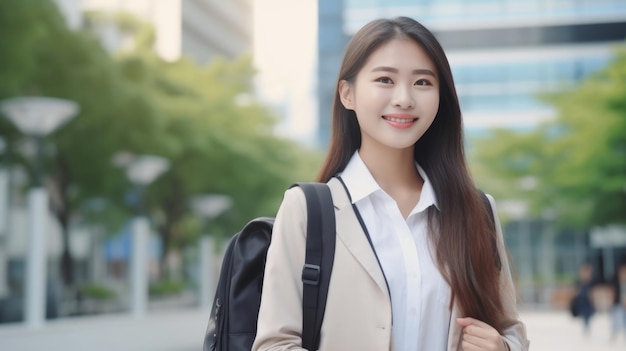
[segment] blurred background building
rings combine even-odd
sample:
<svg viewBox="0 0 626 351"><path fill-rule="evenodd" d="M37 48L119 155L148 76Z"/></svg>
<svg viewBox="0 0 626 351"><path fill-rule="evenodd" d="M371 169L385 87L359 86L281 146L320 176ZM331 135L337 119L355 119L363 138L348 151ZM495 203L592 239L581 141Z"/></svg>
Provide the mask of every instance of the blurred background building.
<svg viewBox="0 0 626 351"><path fill-rule="evenodd" d="M319 143L322 147L328 143L329 126L320 121L329 119L336 71L327 73L328 67L339 67L346 37L350 37L363 25L374 18L383 17L408 16L418 20L433 31L445 49L452 67L467 130L470 134L481 133L492 127L527 128L554 116L554 112L538 98L541 94L573 86L583 78L606 65L611 57L613 44L623 42L626 31L626 2L619 0L583 1L557 0L499 1L490 0L418 1L369 1L347 0L343 1L319 0L320 37L319 42L319 81L320 114Z"/></svg>
<svg viewBox="0 0 626 351"><path fill-rule="evenodd" d="M165 1L143 0L55 0L65 15L70 26L74 28L81 27L85 22L83 16L84 11L97 11L105 13L129 13L154 26L156 43L155 49L163 59L171 61L177 60L182 54L191 57L201 64L209 62L212 58L221 57L232 59L251 53L253 37L252 32L252 0L219 1L215 0L171 0ZM114 52L124 47L126 39L122 30L111 23L107 23L93 29L98 32L105 47Z"/></svg>

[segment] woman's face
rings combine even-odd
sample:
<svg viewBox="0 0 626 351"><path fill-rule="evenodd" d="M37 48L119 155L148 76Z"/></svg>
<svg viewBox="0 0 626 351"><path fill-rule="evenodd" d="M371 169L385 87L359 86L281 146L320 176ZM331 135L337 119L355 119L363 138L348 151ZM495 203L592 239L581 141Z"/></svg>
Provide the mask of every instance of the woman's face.
<svg viewBox="0 0 626 351"><path fill-rule="evenodd" d="M439 104L439 79L435 66L424 50L411 39L393 39L381 46L373 52L357 75L354 82L340 81L339 92L342 103L346 109L355 111L361 130L361 149L382 146L397 149L413 148L414 144L422 137L432 123L437 113Z"/></svg>

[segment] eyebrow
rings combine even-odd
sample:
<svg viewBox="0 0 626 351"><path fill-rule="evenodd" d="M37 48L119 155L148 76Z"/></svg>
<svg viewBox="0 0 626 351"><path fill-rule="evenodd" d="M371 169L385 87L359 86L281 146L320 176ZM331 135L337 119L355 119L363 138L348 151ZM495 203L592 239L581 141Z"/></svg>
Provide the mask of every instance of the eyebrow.
<svg viewBox="0 0 626 351"><path fill-rule="evenodd" d="M391 67L383 66L379 66L372 69L372 72L381 72L379 71L385 72L398 73L399 71L398 69ZM416 69L412 71L412 74L423 74L430 75L436 78L436 74L432 71L428 69Z"/></svg>

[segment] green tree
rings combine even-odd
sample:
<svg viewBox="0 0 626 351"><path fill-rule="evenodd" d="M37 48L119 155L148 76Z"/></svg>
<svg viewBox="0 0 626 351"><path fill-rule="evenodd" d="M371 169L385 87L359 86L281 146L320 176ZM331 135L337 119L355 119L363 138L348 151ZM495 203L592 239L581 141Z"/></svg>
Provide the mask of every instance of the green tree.
<svg viewBox="0 0 626 351"><path fill-rule="evenodd" d="M248 220L257 216L274 214L286 187L296 180L311 180L319 160L317 153L306 149L293 142L275 137L272 132L276 121L274 114L252 98L254 70L249 56L231 62L218 58L203 67L186 57L170 64L158 58L152 49L153 32L147 24L126 15L105 16L94 12L91 17L98 23L113 21L128 35L135 38L136 46L122 51L118 55L124 77L138 90L144 93L163 117L164 133L152 147L151 152L169 158L171 165L170 169L145 191L146 207L154 219L165 249L162 264L167 251L194 242L204 228L201 219L191 212L189 205L191 199L198 194L209 193L225 194L233 198L233 207L226 216L215 220L211 231L232 234Z"/></svg>
<svg viewBox="0 0 626 351"><path fill-rule="evenodd" d="M48 139L55 151L45 155L46 185L50 194L51 206L63 229L63 254L62 275L68 288L75 284L69 242L70 225L77 220L97 221L106 224L109 232L116 232L133 211L124 200L130 186L123 170L112 165L112 158L121 150L136 154L154 154L167 157L172 165L171 169L146 189L144 203L155 222L167 250L194 241L202 230L200 221L189 209L190 198L201 193L218 193L232 196L234 206L228 214L215 221L217 231L231 234L253 216L274 214L286 187L295 180L311 180L319 161L318 155L290 141L277 138L272 134L275 118L271 111L258 102L240 97L251 96L254 72L249 57L231 63L220 59L207 66L200 66L188 59L168 63L158 59L152 50L153 31L127 15L112 16L128 34L135 36L136 48L111 56L88 31L69 31L53 3L48 0L25 0L20 2L0 2L0 52L7 53L0 68L0 99L32 95L59 97L76 101L80 106L80 114ZM10 148L22 137L9 122L0 119L0 133L8 139ZM28 169L30 164L18 152L12 158ZM93 14L94 23L87 17L88 27L108 17Z"/></svg>
<svg viewBox="0 0 626 351"><path fill-rule="evenodd" d="M559 117L556 124L549 129L547 137L554 149L554 158L561 161L555 163L550 181L563 204L557 204L567 209L568 219L578 224L589 226L616 223L626 223L626 47L622 46L616 50L615 57L607 67L583 82L579 87L571 91L556 95L549 100L557 107Z"/></svg>
<svg viewBox="0 0 626 351"><path fill-rule="evenodd" d="M54 152L44 155L45 184L50 194L51 209L61 224L63 236L62 276L66 286L72 286L74 281L73 267L69 241L70 222L79 214L81 206L90 199L104 197L115 201L120 198L126 183L122 170L113 168L110 161L116 149L122 146L131 149L149 149L152 143L160 138L153 134L161 132L162 124L158 123L159 114L147 97L127 83L117 63L102 48L98 41L87 32L69 30L54 4L46 0L28 0L21 2L0 2L0 11L3 15L11 13L11 18L2 18L0 25L2 52L7 52L14 61L0 67L2 77L10 77L1 87L0 98L35 95L67 98L80 104L80 113L76 118L48 139L55 147ZM20 137L13 126L3 121L1 125L2 134L11 136L10 141L17 141ZM124 217L119 206L109 206L106 218L118 222ZM33 173L32 168L18 153L13 158ZM10 39L14 33L16 37L25 36L24 41L4 40L6 34ZM18 69L15 73L11 64L21 60L26 63L15 65ZM138 138L134 128L143 131Z"/></svg>
<svg viewBox="0 0 626 351"><path fill-rule="evenodd" d="M506 198L520 198L528 200L535 215L548 208L556 210L560 224L582 229L614 223L626 223L626 49L622 46L616 49L615 57L609 65L571 89L547 96L545 100L554 106L557 112L557 118L529 132L495 131L487 138L477 141L474 155L478 178L485 187L495 184L495 193ZM520 182L530 176L537 181L533 189L524 188Z"/></svg>
<svg viewBox="0 0 626 351"><path fill-rule="evenodd" d="M224 219L217 221L222 231L232 234L249 219L262 215L274 215L285 187L297 179L311 179L314 173L312 166L316 164L316 154L306 150L293 142L276 138L272 132L276 117L265 107L252 100L241 104L242 96L250 96L252 92L252 79L254 75L250 59L245 57L233 62L228 62L218 59L204 68L187 59L172 63L143 58L143 63L149 65L152 76L141 84L147 84L158 108L167 118L167 134L156 150L171 161L171 169L149 188L146 197L157 220L157 228L166 249L174 249L194 241L202 229L201 221L190 211L189 204L194 195L205 193L225 194L233 198L233 208ZM125 62L137 61L138 57L130 57Z"/></svg>

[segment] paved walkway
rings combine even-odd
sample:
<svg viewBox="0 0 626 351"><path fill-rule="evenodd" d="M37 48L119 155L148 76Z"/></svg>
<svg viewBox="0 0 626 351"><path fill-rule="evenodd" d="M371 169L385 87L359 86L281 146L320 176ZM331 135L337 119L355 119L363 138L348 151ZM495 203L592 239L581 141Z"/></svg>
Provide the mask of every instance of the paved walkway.
<svg viewBox="0 0 626 351"><path fill-rule="evenodd" d="M591 321L590 330L588 334L583 333L582 320L573 318L563 311L556 312L536 311L526 311L520 316L527 326L528 335L531 342L531 351L611 351L626 351L626 333L623 332L617 339L611 341L610 322L610 316L606 313L599 313L595 315Z"/></svg>
<svg viewBox="0 0 626 351"><path fill-rule="evenodd" d="M208 315L208 311L192 310L182 310L151 312L143 318L134 318L128 315L111 315L95 317L78 317L48 322L45 326L39 329L30 329L21 325L0 325L0 351L37 351L41 350L64 351L200 351ZM528 333L531 340L531 351L626 351L626 336L622 335L618 340L610 341L609 321L608 314L599 314L594 318L589 335L583 335L581 321L570 318L565 312L543 311L524 311L521 316L528 328Z"/></svg>
<svg viewBox="0 0 626 351"><path fill-rule="evenodd" d="M0 326L0 351L38 351L42 350L59 351L201 351L203 339L209 312L197 310L175 310L169 311L150 312L144 318L138 318L128 315L110 315L94 317L77 317L51 321L41 328L37 329L31 329L20 325Z"/></svg>

